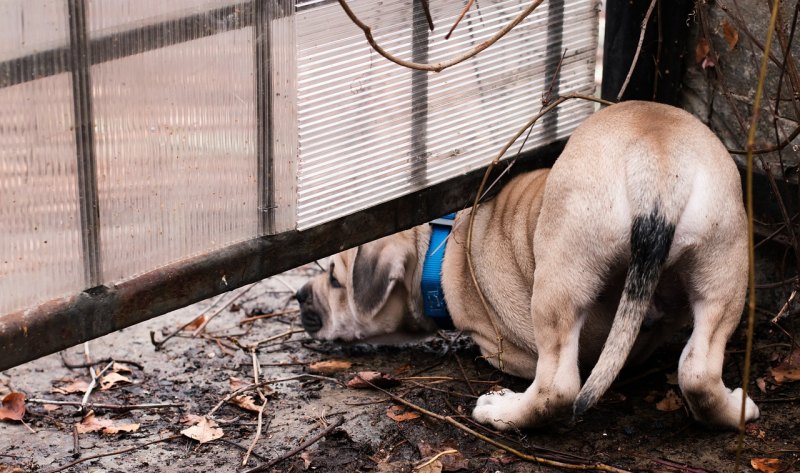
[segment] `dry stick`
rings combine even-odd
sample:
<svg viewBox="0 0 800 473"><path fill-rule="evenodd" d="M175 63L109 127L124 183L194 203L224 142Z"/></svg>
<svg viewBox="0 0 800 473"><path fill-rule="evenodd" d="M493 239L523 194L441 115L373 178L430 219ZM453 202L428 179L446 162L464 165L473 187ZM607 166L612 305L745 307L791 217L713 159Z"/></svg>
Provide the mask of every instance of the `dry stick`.
<svg viewBox="0 0 800 473"><path fill-rule="evenodd" d="M371 28L360 20L351 9L345 0L338 0L342 8L353 23L362 30L370 46L383 57L396 64L410 69L439 72L447 68L460 63L476 55L489 47L504 36L515 27L536 9L545 0L533 0L530 5L523 10L513 19L493 36L484 42L476 46L470 50L445 61L434 64L424 63L418 63L401 59L384 50L375 40L371 32Z"/></svg>
<svg viewBox="0 0 800 473"><path fill-rule="evenodd" d="M248 450L247 448L237 443L224 438L220 438L215 441L221 442L234 447L244 452ZM268 459L260 455L255 452L251 452L250 455L255 458L261 461L268 461Z"/></svg>
<svg viewBox="0 0 800 473"><path fill-rule="evenodd" d="M428 23L429 28L430 32L434 30L434 25L429 5L427 0L419 0L422 4L427 23Z"/></svg>
<svg viewBox="0 0 800 473"><path fill-rule="evenodd" d="M248 391L272 384L275 384L283 382L294 381L307 378L322 380L332 382L343 387L343 383L337 379L318 375L308 374L302 374L293 377L262 381L257 385L250 385L237 389L218 402L205 416L210 418L214 416L212 415L227 402L238 395Z"/></svg>
<svg viewBox="0 0 800 473"><path fill-rule="evenodd" d="M110 362L114 362L133 366L140 370L144 370L144 366L140 363L133 361L129 360L108 358L104 358L89 362L83 363L73 364L68 362L65 355L63 351L60 354L62 359L62 363L66 368L71 369L77 369L91 367L96 365Z"/></svg>
<svg viewBox="0 0 800 473"><path fill-rule="evenodd" d="M791 294L786 302L777 314L770 322L777 325L778 321L782 318L784 314L789 308L797 295L797 288L791 292Z"/></svg>
<svg viewBox="0 0 800 473"><path fill-rule="evenodd" d="M428 460L414 467L414 470L419 470L431 464L436 461L440 458L445 455L450 455L459 453L454 449L448 449L438 453Z"/></svg>
<svg viewBox="0 0 800 473"><path fill-rule="evenodd" d="M651 0L650 4L641 25L640 34L636 50L629 70L621 88L617 96L617 101L619 101L624 93L630 81L633 72L638 62L649 19L658 0Z"/></svg>
<svg viewBox="0 0 800 473"><path fill-rule="evenodd" d="M157 443L173 440L181 437L181 435L177 434L172 436L159 439L142 444L129 447L116 451L98 454L82 458L48 471L45 473L56 473L65 470L81 463L99 458L118 455L126 453Z"/></svg>
<svg viewBox="0 0 800 473"><path fill-rule="evenodd" d="M239 324L240 326L257 320L275 317L291 314L299 312L299 309L288 309L290 310L278 311L269 313L255 316L248 317L240 321Z"/></svg>
<svg viewBox="0 0 800 473"><path fill-rule="evenodd" d="M502 357L503 348L502 344L503 339L499 332L494 313L490 308L481 289L476 277L471 252L474 221L480 202L481 196L491 173L513 143L535 124L538 119L564 102L571 99L582 99L608 105L613 103L608 101L594 97L574 93L559 97L530 120L512 136L487 167L475 197L469 219L466 246L466 257L471 278L474 286L495 333L498 346L498 353L486 357L498 357L498 367L502 372L504 368Z"/></svg>
<svg viewBox="0 0 800 473"><path fill-rule="evenodd" d="M778 144L761 149L756 150L752 150L728 149L729 154L744 155L750 154L754 155L758 155L765 154L781 150L790 144L796 138L800 135L800 125L794 129L794 130L789 136Z"/></svg>
<svg viewBox="0 0 800 473"><path fill-rule="evenodd" d="M293 456L312 445L329 434L333 430L341 425L344 421L344 417L340 416L337 421L331 424L312 438L283 455L265 464L257 466L242 473L255 473L264 471L281 462Z"/></svg>
<svg viewBox="0 0 800 473"><path fill-rule="evenodd" d="M454 356L469 390L473 395L477 395L477 393L468 377L463 365L460 359L456 353Z"/></svg>
<svg viewBox="0 0 800 473"><path fill-rule="evenodd" d="M748 319L746 349L743 372L741 408L734 471L738 473L740 464L745 430L745 412L749 379L755 317L755 301L756 297L755 282L754 222L753 187L753 150L755 142L756 127L769 59L769 52L776 23L780 0L774 0L772 12L759 74L753 106L750 127L747 142L747 172L746 176L748 227L748 252L749 272L748 291L749 295L748 306Z"/></svg>
<svg viewBox="0 0 800 473"><path fill-rule="evenodd" d="M90 372L92 379L83 397L79 407L77 411L81 412L85 411L85 407L92 392L97 384L97 380L113 365L113 361L110 361L97 375L91 367Z"/></svg>
<svg viewBox="0 0 800 473"><path fill-rule="evenodd" d="M546 459L525 453L517 450L503 443L490 438L480 433L457 421L453 417L441 415L428 410L394 394L356 375L366 383L400 403L427 416L449 424L481 440L516 456L524 460L534 462L539 464L567 469L578 470L591 470L606 471L616 473L631 473L626 470L619 469L615 467L601 463L587 464L575 464Z"/></svg>
<svg viewBox="0 0 800 473"><path fill-rule="evenodd" d="M257 387L256 390L262 402L262 404L258 412L257 427L256 433L248 449L247 450L242 462L242 466L246 466L249 459L250 455L261 436L263 417L263 413L267 403L266 397L260 387ZM250 351L252 359L254 380L254 385L257 386L260 384L260 368L258 358L256 352L256 348L252 347Z"/></svg>
<svg viewBox="0 0 800 473"><path fill-rule="evenodd" d="M78 429L78 423L74 423L72 427L73 443L73 452L72 454L73 458L79 458L81 455L81 449L79 440Z"/></svg>
<svg viewBox="0 0 800 473"><path fill-rule="evenodd" d="M180 408L186 407L182 404L174 403L164 403L156 404L152 403L148 404L138 404L122 405L116 404L90 403L84 404L80 402L72 401L61 401L35 398L26 400L27 403L38 404L63 405L68 406L84 406L84 409L92 410L95 409L103 409L117 411L128 411L132 410L145 409Z"/></svg>
<svg viewBox="0 0 800 473"><path fill-rule="evenodd" d="M445 40L448 40L454 31L457 26L461 21L472 6L476 0L468 0L465 6L460 13L458 17L448 32L444 37Z"/></svg>
<svg viewBox="0 0 800 473"><path fill-rule="evenodd" d="M200 326L192 333L193 336L197 336L203 331L210 321L220 314L224 310L229 307L237 300L251 291L258 283L257 282L251 284L251 285L233 297L223 305L218 308L202 322Z"/></svg>

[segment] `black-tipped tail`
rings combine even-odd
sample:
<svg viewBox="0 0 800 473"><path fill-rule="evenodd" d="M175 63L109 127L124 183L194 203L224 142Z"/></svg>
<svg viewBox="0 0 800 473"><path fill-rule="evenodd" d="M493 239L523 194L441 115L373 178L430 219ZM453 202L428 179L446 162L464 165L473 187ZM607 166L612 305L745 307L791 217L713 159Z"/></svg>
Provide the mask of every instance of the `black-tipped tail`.
<svg viewBox="0 0 800 473"><path fill-rule="evenodd" d="M631 258L621 299L607 339L599 358L589 377L579 393L573 405L575 416L579 416L595 404L610 386L622 368L631 350L639 331L661 274L662 269L670 250L675 231L675 225L665 219L657 206L651 213L634 217L631 232Z"/></svg>

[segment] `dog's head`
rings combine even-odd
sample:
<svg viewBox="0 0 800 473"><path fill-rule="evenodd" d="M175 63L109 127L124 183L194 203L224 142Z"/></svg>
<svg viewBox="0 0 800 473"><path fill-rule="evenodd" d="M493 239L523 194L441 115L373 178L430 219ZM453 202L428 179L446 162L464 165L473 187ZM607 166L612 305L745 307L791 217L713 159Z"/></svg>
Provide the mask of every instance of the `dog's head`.
<svg viewBox="0 0 800 473"><path fill-rule="evenodd" d="M307 332L317 339L344 342L395 343L417 339L433 331L434 327L416 317L413 298L418 296L418 291L413 290L418 261L415 234L411 231L390 236L335 255L330 260L327 271L313 278L295 294L300 306L301 322Z"/></svg>

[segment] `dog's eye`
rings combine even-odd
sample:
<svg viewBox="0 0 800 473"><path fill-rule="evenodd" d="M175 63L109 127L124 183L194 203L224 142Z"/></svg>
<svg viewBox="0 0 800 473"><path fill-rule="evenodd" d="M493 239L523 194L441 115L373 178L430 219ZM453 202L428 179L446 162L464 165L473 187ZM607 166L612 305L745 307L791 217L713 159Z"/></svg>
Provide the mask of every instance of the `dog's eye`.
<svg viewBox="0 0 800 473"><path fill-rule="evenodd" d="M342 285L334 275L334 270L335 266L334 263L331 263L329 269L329 281L332 288L334 288L338 289L343 287Z"/></svg>

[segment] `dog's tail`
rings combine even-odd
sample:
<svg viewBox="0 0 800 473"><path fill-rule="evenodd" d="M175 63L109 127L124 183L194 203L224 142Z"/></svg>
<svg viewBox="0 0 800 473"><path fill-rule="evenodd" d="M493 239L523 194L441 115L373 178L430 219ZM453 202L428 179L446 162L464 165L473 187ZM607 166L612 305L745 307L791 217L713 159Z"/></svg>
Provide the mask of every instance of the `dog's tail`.
<svg viewBox="0 0 800 473"><path fill-rule="evenodd" d="M647 311L659 280L662 269L670 250L675 231L675 225L665 216L656 202L651 212L638 215L633 219L630 238L631 258L620 302L607 339L598 360L589 377L577 396L573 407L575 416L580 416L589 408L593 406L609 387L621 370L631 350Z"/></svg>

